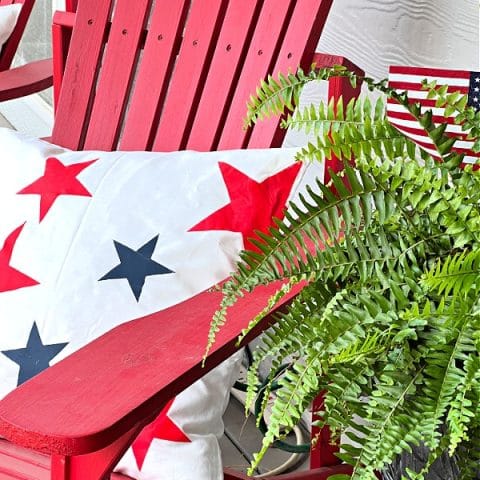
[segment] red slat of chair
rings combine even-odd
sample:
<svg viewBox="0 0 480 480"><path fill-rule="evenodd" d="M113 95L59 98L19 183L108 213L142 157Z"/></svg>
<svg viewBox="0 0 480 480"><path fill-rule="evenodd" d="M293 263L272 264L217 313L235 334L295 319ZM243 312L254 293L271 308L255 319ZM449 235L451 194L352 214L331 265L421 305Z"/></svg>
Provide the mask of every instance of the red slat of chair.
<svg viewBox="0 0 480 480"><path fill-rule="evenodd" d="M149 8L150 0L135 0L136 8L132 9L130 0L117 0L108 40L106 45L91 114L87 128L87 133L84 145L84 149L115 150L117 138L120 131L122 118L126 106L139 52L140 38L142 33Z"/></svg>
<svg viewBox="0 0 480 480"><path fill-rule="evenodd" d="M361 86L360 83L354 88L348 79L343 77L334 77L329 80L329 88L328 93L329 99L333 98L338 100L341 96L345 104L349 102L353 98L359 95ZM340 56L321 53L315 53L313 60L317 68L330 67L336 65L341 65L354 72L361 77L364 75L364 71L344 57ZM329 171L338 172L343 169L343 163L337 157L333 156L326 164L324 182L329 183L331 176Z"/></svg>
<svg viewBox="0 0 480 480"><path fill-rule="evenodd" d="M52 38L53 60L53 87L54 107L57 108L65 67L67 54L69 49L71 38L71 34L73 29L75 18L75 13L68 11L66 12L58 11L54 13L52 25Z"/></svg>
<svg viewBox="0 0 480 480"><path fill-rule="evenodd" d="M89 110L91 96L94 91L96 77L99 66L99 59L103 46L108 23L112 0L108 0L100 2L81 2L75 20L76 27L73 33L70 48L69 57L64 74L63 85L61 89L56 118L52 134L52 142L71 149L76 150L81 148L84 126L88 123L87 114Z"/></svg>
<svg viewBox="0 0 480 480"><path fill-rule="evenodd" d="M171 2L171 0L157 0L151 17L142 58L135 84L129 109L126 117L124 129L120 143L120 150L144 150L151 143L152 129L157 121L156 117L165 97L168 84L168 79L176 59L176 52L183 32L185 17L190 3L188 0Z"/></svg>
<svg viewBox="0 0 480 480"><path fill-rule="evenodd" d="M67 12L76 12L77 8L78 0L65 0L65 7Z"/></svg>
<svg viewBox="0 0 480 480"><path fill-rule="evenodd" d="M184 302L157 313L124 324L110 331L15 389L0 402L0 435L22 446L47 453L76 456L94 452L107 447L138 425L154 419L166 402L237 350L236 342L238 334L249 320L258 314L278 286L277 284L257 288L254 293L245 297L229 310L228 322L221 330L206 363L206 368L202 368L202 357L210 321L220 302L221 292L204 292ZM270 315L245 341L250 340L273 321ZM301 289L299 285L281 300L279 307L283 306ZM91 380L95 371L95 381Z"/></svg>
<svg viewBox="0 0 480 480"><path fill-rule="evenodd" d="M299 66L304 69L308 68L312 62L313 56L330 10L333 0L305 0L296 3L295 8L289 21L288 28L283 38L283 42L275 65L271 71L275 79L280 72L284 74L295 71ZM279 144L279 138L283 138L283 132L279 131L279 118L273 118L257 123L253 128L248 143L248 148L257 148L265 145L265 138L271 139L271 144L266 146L275 146Z"/></svg>
<svg viewBox="0 0 480 480"><path fill-rule="evenodd" d="M208 69L208 64L213 53L216 32L223 17L226 4L224 0L203 0L192 3L186 25L184 36L171 79L167 97L163 109L155 136L153 146L153 151L172 151L184 149L188 132Z"/></svg>
<svg viewBox="0 0 480 480"><path fill-rule="evenodd" d="M52 59L46 59L28 63L22 66L0 72L0 101L10 100L41 91L51 86L53 81L52 68Z"/></svg>
<svg viewBox="0 0 480 480"><path fill-rule="evenodd" d="M291 4L290 0L266 0L263 5L252 40L247 53L239 80L235 88L235 95L229 107L229 112L225 121L223 130L218 145L219 150L226 149L243 148L247 133L243 129L243 120L246 110L246 101L255 90L260 80L268 74L273 60L277 51L277 45L285 24L289 20L289 16Z"/></svg>
<svg viewBox="0 0 480 480"><path fill-rule="evenodd" d="M37 480L50 480L50 464L49 457L36 452L21 449L5 440L0 439L0 480L9 479L16 480L20 479Z"/></svg>
<svg viewBox="0 0 480 480"><path fill-rule="evenodd" d="M8 5L14 3L18 3L22 4L22 7L14 29L11 35L3 47L0 54L0 71L6 70L10 68L13 59L16 52L32 10L35 0L0 0L0 5Z"/></svg>
<svg viewBox="0 0 480 480"><path fill-rule="evenodd" d="M234 92L236 81L236 76L240 70L251 28L261 4L255 0L231 0L229 4L205 84L194 121L192 125L186 149L208 151L214 148L217 132L223 124L223 120L229 107L231 97ZM240 129L238 134L243 135Z"/></svg>

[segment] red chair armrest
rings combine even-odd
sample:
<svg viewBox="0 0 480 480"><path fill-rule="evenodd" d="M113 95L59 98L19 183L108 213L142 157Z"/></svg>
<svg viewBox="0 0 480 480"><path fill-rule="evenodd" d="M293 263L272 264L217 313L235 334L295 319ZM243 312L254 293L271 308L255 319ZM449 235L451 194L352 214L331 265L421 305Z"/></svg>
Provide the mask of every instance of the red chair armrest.
<svg viewBox="0 0 480 480"><path fill-rule="evenodd" d="M52 86L53 79L52 68L52 59L46 59L28 63L28 64L0 72L0 101L4 101L13 99L38 92Z"/></svg>
<svg viewBox="0 0 480 480"><path fill-rule="evenodd" d="M80 455L99 450L109 445L137 425L148 423L158 414L166 402L234 352L238 334L255 315L259 313L274 290L271 286L258 288L230 309L227 325L219 332L218 339L203 369L201 364L211 318L218 306L222 294L206 292L161 312L126 323L114 329L22 385L5 397L0 403L0 434L14 443L43 452L64 455ZM268 318L247 340L251 339L272 321ZM293 292L282 300L282 306L293 296Z"/></svg>

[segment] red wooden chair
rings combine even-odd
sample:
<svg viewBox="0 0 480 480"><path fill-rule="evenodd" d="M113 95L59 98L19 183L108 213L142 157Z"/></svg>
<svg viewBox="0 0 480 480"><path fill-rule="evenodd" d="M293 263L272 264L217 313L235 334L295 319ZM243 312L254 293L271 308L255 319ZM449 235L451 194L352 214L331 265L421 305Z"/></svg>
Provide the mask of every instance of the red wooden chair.
<svg viewBox="0 0 480 480"><path fill-rule="evenodd" d="M206 151L216 149L280 146L282 137L277 121L265 122L248 131L241 129L246 100L261 78L270 73L309 66L314 60L323 65L346 62L343 58L313 54L333 0L204 0L197 2L182 0L157 0L150 13L148 0L80 0L75 19L57 14L56 51L61 52L70 44L58 102L52 142L73 149L145 149L169 151L187 148ZM157 416L167 401L234 352L237 334L260 309L273 289L269 287L257 290L231 309L228 326L222 330L204 368L201 362L206 336L211 318L219 303L219 293L205 292L183 303L158 313L123 324L19 387L0 402L0 434L10 441L0 441L0 478L93 480L125 478L110 471L142 428ZM349 471L346 466L331 466L299 474L279 475L278 479L325 479L329 474ZM335 79L330 82L330 95L350 97L356 93L346 81ZM249 336L248 341L269 325L270 317ZM226 479L248 478L239 473L225 472ZM141 390L135 381L141 377ZM74 26L70 42L69 27Z"/></svg>
<svg viewBox="0 0 480 480"><path fill-rule="evenodd" d="M0 101L10 100L16 98L36 93L51 86L53 81L52 60L48 59L30 62L25 65L19 67L11 68L11 64L23 34L35 2L35 0L0 0L0 6L16 3L22 4L22 8L13 32L3 47L0 52Z"/></svg>

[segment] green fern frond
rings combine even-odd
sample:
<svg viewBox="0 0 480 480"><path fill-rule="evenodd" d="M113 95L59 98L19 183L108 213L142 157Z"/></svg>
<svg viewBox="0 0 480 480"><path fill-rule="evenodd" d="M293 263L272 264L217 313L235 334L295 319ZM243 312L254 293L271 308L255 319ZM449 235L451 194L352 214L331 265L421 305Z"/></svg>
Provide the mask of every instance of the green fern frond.
<svg viewBox="0 0 480 480"><path fill-rule="evenodd" d="M435 266L427 272L421 282L430 290L434 290L437 294L447 296L452 295L456 296L461 293L466 296L471 290L475 294L479 292L480 286L478 279L480 272L480 250L476 250L470 251L466 250L437 261Z"/></svg>
<svg viewBox="0 0 480 480"><path fill-rule="evenodd" d="M254 241L258 251L242 253L235 273L223 286L223 301L211 325L209 340L211 345L232 304L259 285L280 281L285 285L270 298L260 316L252 320L246 331L254 327L261 316L268 313L293 284L308 283L257 347L248 377L247 402L252 403L263 392L262 408L273 386L280 385L262 449L252 462L257 465L268 446L287 433L319 390L327 390L324 413L319 424L328 424L336 436L347 435L355 444L344 446L339 456L354 466L353 480L376 480L376 473L400 453L424 442L431 450L420 472L406 471L405 478L422 480L435 459L444 454L470 457L460 459L463 478L471 478L478 468L480 433L480 340L478 271L480 262L480 171L459 168L463 156L450 153L454 140L447 135L445 126L436 125L431 111L422 111L417 103L410 103L406 94L388 89L386 81L377 82L366 77L361 79L367 86L397 101L416 118L443 158L440 164L387 123L383 98L374 105L367 99L352 100L347 106L341 101L304 109L286 116L281 126L303 131L316 137L298 153L301 161L323 161L334 155L345 163L344 173L334 174L328 187L318 182L290 207L283 221L275 220L274 227ZM269 115L291 110L302 89L309 81L340 76L356 81L356 75L341 68L329 68L266 79L251 99L247 125ZM480 149L480 113L471 110L462 95L428 85L429 96L462 121L469 136ZM272 369L259 390L256 376L263 361L271 362ZM355 157L355 166L348 164Z"/></svg>
<svg viewBox="0 0 480 480"><path fill-rule="evenodd" d="M333 98L327 105L321 102L319 106L312 106L297 110L293 116L289 114L282 124L283 128L299 129L317 136L316 143L310 143L297 154L298 160L321 161L329 159L334 155L347 160L364 156L381 156L387 153L400 157L415 158L416 146L390 124L386 117L385 101L380 97L373 109L369 97L352 99L344 109L343 100L341 96L335 104Z"/></svg>
<svg viewBox="0 0 480 480"><path fill-rule="evenodd" d="M266 81L262 81L256 91L256 94L251 96L247 104L247 115L244 122L244 126L248 127L259 120L271 117L273 115L280 115L287 109L293 112L293 105L298 105L299 96L305 85L315 80L327 80L334 76L343 75L352 78L352 82L355 77L342 66L334 66L334 67L319 69L311 69L307 74L299 68L296 73L286 75L280 74L276 80L270 75Z"/></svg>

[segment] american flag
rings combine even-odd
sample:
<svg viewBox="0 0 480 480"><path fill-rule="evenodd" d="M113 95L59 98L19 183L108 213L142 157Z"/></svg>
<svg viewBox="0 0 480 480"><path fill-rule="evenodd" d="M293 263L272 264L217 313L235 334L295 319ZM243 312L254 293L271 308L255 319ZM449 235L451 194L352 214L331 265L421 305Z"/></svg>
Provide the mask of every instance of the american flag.
<svg viewBox="0 0 480 480"><path fill-rule="evenodd" d="M388 87L396 90L400 93L406 91L411 102L420 102L422 114L431 108L434 123L438 125L447 122L446 134L453 137L457 138L452 151L465 154L464 163L477 163L480 154L472 151L473 141L468 139L461 125L456 125L454 119L456 114L446 117L444 108L435 107L435 99L427 99L428 91L422 88L422 80L436 81L438 87L448 84L448 93L459 92L464 95L468 95L468 105L472 106L478 111L480 107L480 72L461 70L453 70L403 66L390 66ZM387 103L387 117L394 126L435 158L440 158L440 155L425 131L414 117L401 105L390 98Z"/></svg>

